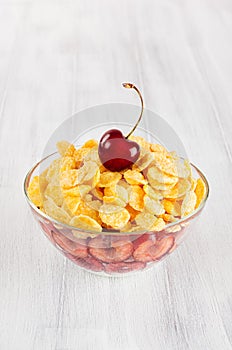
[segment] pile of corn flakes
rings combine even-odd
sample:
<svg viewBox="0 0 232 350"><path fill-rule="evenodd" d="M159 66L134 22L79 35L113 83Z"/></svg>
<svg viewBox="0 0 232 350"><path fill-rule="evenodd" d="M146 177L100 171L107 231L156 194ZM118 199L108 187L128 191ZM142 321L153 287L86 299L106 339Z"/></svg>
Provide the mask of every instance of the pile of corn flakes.
<svg viewBox="0 0 232 350"><path fill-rule="evenodd" d="M98 143L95 139L87 141L81 148L77 149L71 144L65 141L58 142L57 146L60 157L52 162L48 168L39 176L35 176L28 187L28 195L30 199L38 208L49 216L60 222L85 230L97 232L104 230L117 230L121 232L134 232L143 230L160 231L164 229L166 225L190 214L200 205L206 194L205 184L201 178L193 179L190 165L187 160L183 161L173 152L168 152L162 145L148 143L144 138L137 136L131 136L130 139L137 142L140 146L141 150L139 158L132 168L117 172L108 171L101 163L98 154Z"/></svg>

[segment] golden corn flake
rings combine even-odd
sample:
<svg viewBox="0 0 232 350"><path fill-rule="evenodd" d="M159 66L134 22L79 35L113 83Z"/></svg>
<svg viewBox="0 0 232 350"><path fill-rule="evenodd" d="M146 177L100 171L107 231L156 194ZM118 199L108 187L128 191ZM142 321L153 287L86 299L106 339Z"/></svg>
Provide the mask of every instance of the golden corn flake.
<svg viewBox="0 0 232 350"><path fill-rule="evenodd" d="M159 144L150 144L150 150L155 153L159 153L164 154L165 158L168 154L168 152L165 147Z"/></svg>
<svg viewBox="0 0 232 350"><path fill-rule="evenodd" d="M66 189L62 188L62 193L64 198L68 197L66 196L76 197L80 197L80 193L79 186L77 185L71 188Z"/></svg>
<svg viewBox="0 0 232 350"><path fill-rule="evenodd" d="M102 212L101 210L99 214L102 221L102 222L111 227L115 229L120 229L126 226L130 218L130 215L128 211L124 208L120 208L120 210L118 210L108 213Z"/></svg>
<svg viewBox="0 0 232 350"><path fill-rule="evenodd" d="M136 210L141 211L144 209L144 192L142 188L140 186L136 185L132 185L129 192L129 202L130 206Z"/></svg>
<svg viewBox="0 0 232 350"><path fill-rule="evenodd" d="M77 211L78 211L79 205L81 201L81 198L80 197L66 196L64 200L66 208L68 208L68 212L72 215L76 215Z"/></svg>
<svg viewBox="0 0 232 350"><path fill-rule="evenodd" d="M93 209L97 211L99 211L100 207L102 206L102 202L98 200L89 200L91 201L87 201L86 205L87 205L92 209Z"/></svg>
<svg viewBox="0 0 232 350"><path fill-rule="evenodd" d="M132 223L135 219L135 218L140 212L136 210L133 208L128 204L126 207L126 210L129 212L130 216L130 220Z"/></svg>
<svg viewBox="0 0 232 350"><path fill-rule="evenodd" d="M126 203L128 203L128 193L127 189L123 186L119 185L114 185L116 186L106 187L104 190L104 195L109 197L113 196L120 199Z"/></svg>
<svg viewBox="0 0 232 350"><path fill-rule="evenodd" d="M172 226L166 229L167 232L169 233L173 233L177 232L181 230L181 225L175 225L173 226Z"/></svg>
<svg viewBox="0 0 232 350"><path fill-rule="evenodd" d="M91 188L91 186L87 185L80 185L78 186L79 188L79 192L81 197L83 197L90 192Z"/></svg>
<svg viewBox="0 0 232 350"><path fill-rule="evenodd" d="M60 186L64 189L68 189L77 185L78 185L79 181L79 173L77 169L72 169L68 170L61 172L60 177Z"/></svg>
<svg viewBox="0 0 232 350"><path fill-rule="evenodd" d="M154 215L160 215L164 213L165 211L163 205L157 200L152 199L147 195L145 195L144 198L144 209L148 212Z"/></svg>
<svg viewBox="0 0 232 350"><path fill-rule="evenodd" d="M53 200L57 206L61 206L63 202L64 198L61 189L60 185L54 185L53 183L49 183L44 193L45 197L49 197L53 199Z"/></svg>
<svg viewBox="0 0 232 350"><path fill-rule="evenodd" d="M164 220L161 218L157 218L154 223L150 228L151 231L161 231L165 228L166 224Z"/></svg>
<svg viewBox="0 0 232 350"><path fill-rule="evenodd" d="M206 187L204 182L200 177L197 181L195 190L196 198L197 196L195 208L198 208L202 201L205 197L206 193Z"/></svg>
<svg viewBox="0 0 232 350"><path fill-rule="evenodd" d="M163 205L165 210L167 213L172 215L173 216L181 216L181 207L180 203L176 202L178 201L173 201L166 199L163 200Z"/></svg>
<svg viewBox="0 0 232 350"><path fill-rule="evenodd" d="M75 146L72 144L70 144L66 150L64 154L64 156L68 156L73 157L76 151Z"/></svg>
<svg viewBox="0 0 232 350"><path fill-rule="evenodd" d="M89 194L87 194L82 197L85 202L89 202L88 203L93 201L93 196L92 195L88 193Z"/></svg>
<svg viewBox="0 0 232 350"><path fill-rule="evenodd" d="M128 182L123 179L121 179L116 186L121 186L127 190L128 193L128 191L130 187L131 186L127 183Z"/></svg>
<svg viewBox="0 0 232 350"><path fill-rule="evenodd" d="M98 211L94 209L89 206L89 202L85 202L82 200L81 200L75 215L80 215L82 214L88 216L92 218L100 224L101 224L101 219L100 221L99 213Z"/></svg>
<svg viewBox="0 0 232 350"><path fill-rule="evenodd" d="M196 204L197 198L195 192L191 191L187 193L182 203L181 208L181 217L187 216L188 215L193 212Z"/></svg>
<svg viewBox="0 0 232 350"><path fill-rule="evenodd" d="M71 218L69 214L63 209L57 206L51 198L47 197L48 198L44 201L43 206L46 214L58 221L68 224Z"/></svg>
<svg viewBox="0 0 232 350"><path fill-rule="evenodd" d="M65 156L65 154L71 144L69 142L65 141L61 141L57 142L56 146L58 151L61 156Z"/></svg>
<svg viewBox="0 0 232 350"><path fill-rule="evenodd" d="M118 182L122 177L122 176L119 172L115 172L107 171L102 173L101 172L100 179L98 185L98 187L111 187L112 185L116 185Z"/></svg>
<svg viewBox="0 0 232 350"><path fill-rule="evenodd" d="M147 184L147 180L144 178L143 174L136 170L128 170L124 173L124 177L127 182L132 185L143 185Z"/></svg>
<svg viewBox="0 0 232 350"><path fill-rule="evenodd" d="M191 168L190 164L188 160L184 160L184 162L183 162L179 160L178 159L176 163L177 165L177 169L178 177L186 179L191 176Z"/></svg>
<svg viewBox="0 0 232 350"><path fill-rule="evenodd" d="M100 188L96 187L92 189L91 192L93 196L100 200L104 199L103 198L103 194L104 195Z"/></svg>
<svg viewBox="0 0 232 350"><path fill-rule="evenodd" d="M69 224L72 226L78 227L80 229L94 231L101 232L102 230L102 228L97 221L90 217L86 215L81 214L77 216L74 216L71 220ZM73 233L75 237L75 232L73 232Z"/></svg>
<svg viewBox="0 0 232 350"><path fill-rule="evenodd" d="M120 229L120 232L131 232L132 227L133 227L131 223L129 221L124 227Z"/></svg>
<svg viewBox="0 0 232 350"><path fill-rule="evenodd" d="M154 155L154 160L153 162L156 167L162 172L175 177L178 176L178 173L176 165L176 161L172 158L168 157L167 154L163 153L153 153Z"/></svg>
<svg viewBox="0 0 232 350"><path fill-rule="evenodd" d="M155 191L166 191L165 194L167 191L171 191L171 190L175 185L175 183L171 184L167 184L159 182L156 180L154 179L153 181L150 177L149 182L150 184Z"/></svg>
<svg viewBox="0 0 232 350"><path fill-rule="evenodd" d="M89 149L89 151L85 154L83 158L84 162L88 161L92 161L98 164L99 168L101 164L101 163L98 153L98 149L96 148L91 148L93 149Z"/></svg>
<svg viewBox="0 0 232 350"><path fill-rule="evenodd" d="M167 175L160 171L157 167L153 166L154 167L150 167L148 170L147 176L149 181L151 182L153 181L158 182L164 184L170 185L174 185L177 183L178 179L177 177Z"/></svg>
<svg viewBox="0 0 232 350"><path fill-rule="evenodd" d="M69 156L66 156L61 158L60 168L60 172L71 169L75 169L76 167L76 163L74 158Z"/></svg>
<svg viewBox="0 0 232 350"><path fill-rule="evenodd" d="M93 139L89 139L91 140L86 141L84 145L83 144L83 148L93 148L98 147L98 143L97 140Z"/></svg>
<svg viewBox="0 0 232 350"><path fill-rule="evenodd" d="M135 164L133 164L132 169L134 170L138 169L139 171L143 171L145 169L151 164L154 159L153 154L151 152L145 151L147 152L142 155L141 155Z"/></svg>
<svg viewBox="0 0 232 350"><path fill-rule="evenodd" d="M111 204L115 206L124 207L126 206L126 203L124 201L117 197L113 196L104 196L103 198L103 202L106 204Z"/></svg>
<svg viewBox="0 0 232 350"><path fill-rule="evenodd" d="M157 219L155 216L148 212L144 211L143 212L139 214L135 217L135 221L138 226L143 229L149 230L155 223Z"/></svg>
<svg viewBox="0 0 232 350"><path fill-rule="evenodd" d="M100 173L98 165L94 162L92 161L88 161L84 163L84 164L78 171L78 183L81 184L85 184L91 186L91 188L94 188L99 181L100 177Z"/></svg>
<svg viewBox="0 0 232 350"><path fill-rule="evenodd" d="M188 180L184 179L180 179L176 185L172 188L169 190L167 190L163 191L163 195L165 198L169 198L173 199L182 197L183 196L189 191L191 187L191 183Z"/></svg>
<svg viewBox="0 0 232 350"><path fill-rule="evenodd" d="M115 188L115 192L116 196L126 203L128 203L129 198L128 194L128 190L124 187L120 185L116 185Z"/></svg>
<svg viewBox="0 0 232 350"><path fill-rule="evenodd" d="M47 174L46 177L47 181L50 182L54 183L59 184L59 175L60 171L61 159L55 159L50 165L48 168Z"/></svg>
<svg viewBox="0 0 232 350"><path fill-rule="evenodd" d="M100 212L108 214L115 212L121 211L123 208L121 206L105 203L99 208L99 212L102 213Z"/></svg>
<svg viewBox="0 0 232 350"><path fill-rule="evenodd" d="M35 176L30 183L27 191L28 195L28 196L33 203L38 207L42 207L43 203L43 199L40 188L40 180L39 176Z"/></svg>
<svg viewBox="0 0 232 350"><path fill-rule="evenodd" d="M153 189L150 185L144 185L143 188L144 192L151 198L155 200L158 200L163 199L162 193L158 190Z"/></svg>
<svg viewBox="0 0 232 350"><path fill-rule="evenodd" d="M77 150L75 148L75 153L74 151L73 156L75 160L77 167L80 167L83 162L84 158L88 153L90 149L88 148L84 148L82 147Z"/></svg>
<svg viewBox="0 0 232 350"><path fill-rule="evenodd" d="M165 222L169 223L177 221L178 219L174 217L174 216L170 214L165 213L160 216Z"/></svg>
<svg viewBox="0 0 232 350"><path fill-rule="evenodd" d="M191 189L191 191L195 191L197 184L197 180L193 178L190 179L191 185L190 191Z"/></svg>
<svg viewBox="0 0 232 350"><path fill-rule="evenodd" d="M150 150L150 143L146 141L143 137L138 136L134 136L132 135L128 138L131 140L139 144L141 148L143 148L147 150Z"/></svg>
<svg viewBox="0 0 232 350"><path fill-rule="evenodd" d="M39 179L40 191L43 193L45 190L48 184L47 177L48 169L45 170L39 175Z"/></svg>

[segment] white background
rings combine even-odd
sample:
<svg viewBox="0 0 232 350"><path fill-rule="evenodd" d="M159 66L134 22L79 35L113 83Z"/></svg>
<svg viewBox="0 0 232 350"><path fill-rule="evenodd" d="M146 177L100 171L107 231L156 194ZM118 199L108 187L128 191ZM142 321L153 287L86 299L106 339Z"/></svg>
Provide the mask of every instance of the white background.
<svg viewBox="0 0 232 350"><path fill-rule="evenodd" d="M212 350L232 350L232 238L231 200L232 190L232 98L232 2L228 0L121 0L117 1L105 0L0 0L0 226L1 242L0 265L0 350L7 350L93 350ZM40 157L49 136L72 113L93 105L112 102L138 103L137 95L127 93L119 85L124 81L131 81L141 88L148 108L159 113L172 125L184 143L191 160L207 174L211 188L210 199L195 231L178 250L156 269L136 276L120 279L101 278L81 271L51 246L33 220L23 196L22 185L24 174Z"/></svg>

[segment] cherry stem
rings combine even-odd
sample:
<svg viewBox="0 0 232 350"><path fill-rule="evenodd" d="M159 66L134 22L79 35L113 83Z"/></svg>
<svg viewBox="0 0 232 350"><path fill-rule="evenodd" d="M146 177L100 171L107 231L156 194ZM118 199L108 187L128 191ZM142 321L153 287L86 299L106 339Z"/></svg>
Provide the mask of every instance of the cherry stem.
<svg viewBox="0 0 232 350"><path fill-rule="evenodd" d="M127 140L135 130L136 129L138 125L141 120L143 114L144 106L143 99L141 94L137 87L131 83L124 83L122 84L124 88L133 89L137 92L140 98L141 102L141 112L139 117L134 127L133 128L126 137Z"/></svg>

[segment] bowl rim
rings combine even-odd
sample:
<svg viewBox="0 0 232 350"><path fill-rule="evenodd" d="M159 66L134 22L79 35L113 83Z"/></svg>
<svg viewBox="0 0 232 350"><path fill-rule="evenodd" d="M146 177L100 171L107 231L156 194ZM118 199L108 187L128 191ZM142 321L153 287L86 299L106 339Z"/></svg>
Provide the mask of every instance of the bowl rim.
<svg viewBox="0 0 232 350"><path fill-rule="evenodd" d="M32 167L27 173L24 179L23 184L23 188L24 194L28 203L32 209L46 220L48 220L57 225L67 229L77 231L88 234L118 235L134 235L143 234L146 232L152 232L154 231L144 230L130 232L110 231L111 230L98 232L93 230L89 230L81 229L77 227L69 225L57 220L46 214L37 207L30 199L27 192L28 185L32 175L36 168L42 163L50 157L60 153L56 151L50 154L43 158ZM209 196L209 184L205 176L201 170L197 166L190 162L189 164L196 170L200 177L203 181L206 187L206 191L205 196L198 207L190 214L166 225L163 230L154 232L158 233L172 227L180 224L196 216L204 207L206 203ZM184 160L186 158L180 157L180 159Z"/></svg>

